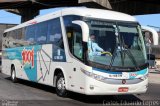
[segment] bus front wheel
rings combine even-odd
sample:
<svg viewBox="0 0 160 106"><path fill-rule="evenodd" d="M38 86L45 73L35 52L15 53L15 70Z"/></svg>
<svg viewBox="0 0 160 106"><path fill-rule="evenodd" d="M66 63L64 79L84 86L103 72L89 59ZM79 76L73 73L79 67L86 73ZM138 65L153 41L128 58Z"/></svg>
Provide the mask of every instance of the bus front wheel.
<svg viewBox="0 0 160 106"><path fill-rule="evenodd" d="M13 83L16 83L17 81L15 68L13 65L11 68L11 79Z"/></svg>
<svg viewBox="0 0 160 106"><path fill-rule="evenodd" d="M67 96L67 91L65 85L65 79L63 74L61 73L60 72L57 76L56 83L56 92L58 96L65 97Z"/></svg>

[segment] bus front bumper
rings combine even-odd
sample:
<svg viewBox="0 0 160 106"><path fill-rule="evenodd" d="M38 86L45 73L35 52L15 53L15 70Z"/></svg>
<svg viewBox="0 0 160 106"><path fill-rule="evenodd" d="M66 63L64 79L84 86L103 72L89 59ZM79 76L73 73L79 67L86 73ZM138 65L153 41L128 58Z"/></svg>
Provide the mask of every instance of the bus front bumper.
<svg viewBox="0 0 160 106"><path fill-rule="evenodd" d="M85 94L88 95L114 95L129 94L138 94L145 93L147 91L148 85L148 78L138 83L134 84L108 84L94 79L89 77L86 78L86 83ZM119 90L122 88L122 89L125 88L124 90ZM126 88L129 90L125 90Z"/></svg>

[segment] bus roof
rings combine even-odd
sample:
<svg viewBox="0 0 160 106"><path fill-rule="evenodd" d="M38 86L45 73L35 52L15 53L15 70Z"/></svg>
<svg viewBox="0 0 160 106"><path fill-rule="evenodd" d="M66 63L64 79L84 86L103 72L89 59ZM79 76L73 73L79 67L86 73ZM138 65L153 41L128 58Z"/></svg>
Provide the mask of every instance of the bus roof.
<svg viewBox="0 0 160 106"><path fill-rule="evenodd" d="M95 18L105 19L112 20L127 21L136 21L136 19L134 17L127 14L122 13L109 10L98 9L86 8L77 8L71 9L73 8L70 8L62 10L62 15L68 15L72 14L77 15L88 17Z"/></svg>
<svg viewBox="0 0 160 106"><path fill-rule="evenodd" d="M52 19L53 18L60 17L62 14L62 16L69 15L75 15L87 17L93 18L97 18L110 20L125 21L136 22L136 19L132 16L122 13L108 10L97 9L85 8L84 7L80 8L75 8L76 7L72 8L65 8L54 12L43 16L38 17L34 19L28 21L24 23L18 25L12 28L5 30L5 32L11 31L17 29L27 26L41 22Z"/></svg>

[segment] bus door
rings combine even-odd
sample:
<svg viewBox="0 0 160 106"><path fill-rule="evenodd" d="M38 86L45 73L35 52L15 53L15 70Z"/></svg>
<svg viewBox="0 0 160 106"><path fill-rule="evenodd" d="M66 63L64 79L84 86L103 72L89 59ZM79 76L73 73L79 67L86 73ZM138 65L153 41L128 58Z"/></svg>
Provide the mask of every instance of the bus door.
<svg viewBox="0 0 160 106"><path fill-rule="evenodd" d="M67 28L67 35L69 47L71 53L73 57L72 62L72 66L71 64L72 69L70 74L71 80L70 79L71 83L71 89L72 87L74 91L76 87L76 89L80 88L76 85L79 85L80 79L77 77L79 77L80 67L80 63L83 63L83 57L82 53L83 55L82 40L82 31L80 26L75 24L72 24L72 26Z"/></svg>

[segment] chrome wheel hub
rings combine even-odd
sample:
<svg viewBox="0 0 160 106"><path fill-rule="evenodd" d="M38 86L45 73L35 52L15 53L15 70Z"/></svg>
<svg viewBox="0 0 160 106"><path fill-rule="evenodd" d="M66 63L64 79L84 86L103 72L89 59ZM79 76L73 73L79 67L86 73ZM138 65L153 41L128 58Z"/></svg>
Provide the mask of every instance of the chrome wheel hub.
<svg viewBox="0 0 160 106"><path fill-rule="evenodd" d="M65 83L64 78L60 78L57 83L57 87L60 91L61 90L65 89Z"/></svg>

